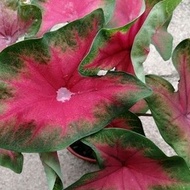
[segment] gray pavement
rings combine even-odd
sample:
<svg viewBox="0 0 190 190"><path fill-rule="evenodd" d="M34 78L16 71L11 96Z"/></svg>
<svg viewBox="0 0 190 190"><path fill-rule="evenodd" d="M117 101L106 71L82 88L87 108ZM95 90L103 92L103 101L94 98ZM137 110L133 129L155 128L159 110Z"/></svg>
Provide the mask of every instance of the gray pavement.
<svg viewBox="0 0 190 190"><path fill-rule="evenodd" d="M10 170L0 166L0 190L47 190L46 180L42 165L41 164L39 159L38 154L24 154L25 159L24 166L22 174L16 174ZM67 186L79 178L85 173L91 171L97 170L98 168L96 165L87 163L83 161L76 158L72 155L66 150L59 151L59 156L64 177L65 186ZM174 36L174 47L182 40L186 38L190 37L190 0L183 0L183 1L174 13L174 15L170 25L169 30ZM170 60L166 62L163 61L153 47L151 47L151 53L148 58L145 64L146 69L146 73L152 73L161 75L165 77L174 84L175 87L177 87L178 76ZM173 155L174 151L165 143L160 136L158 131L155 126L154 121L150 118L142 118L146 134L168 155Z"/></svg>

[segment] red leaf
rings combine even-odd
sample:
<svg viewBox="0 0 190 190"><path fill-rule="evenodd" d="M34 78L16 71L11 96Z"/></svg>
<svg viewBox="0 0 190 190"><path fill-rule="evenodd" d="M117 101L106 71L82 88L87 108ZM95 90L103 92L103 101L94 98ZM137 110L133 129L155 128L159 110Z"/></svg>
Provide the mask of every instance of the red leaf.
<svg viewBox="0 0 190 190"><path fill-rule="evenodd" d="M146 8L143 14L139 13L135 16L134 22L129 23L122 27L114 29L102 29L96 37L91 49L89 53L82 62L80 66L80 72L85 75L94 75L105 72L109 70L124 71L134 75L134 74L143 81L144 81L143 63L148 55L150 43L153 43L162 56L166 59L170 58L171 55L172 39L171 35L167 33L167 29L168 21L173 11L177 5L181 0L169 1L169 2L157 0L153 1L146 0ZM167 44L167 51L163 48L166 40ZM164 40L157 42L162 37L164 37ZM141 5L143 10L143 5L142 2L137 6ZM128 13L126 10L125 15L129 14L130 16L130 11ZM155 17L156 19L157 22L155 22ZM133 10L131 7L130 10ZM134 5L129 3L130 5Z"/></svg>
<svg viewBox="0 0 190 190"><path fill-rule="evenodd" d="M188 165L190 165L190 153L189 149L190 139L190 125L189 118L190 108L189 104L190 98L189 96L190 88L189 82L190 78L190 53L189 55L190 49L190 40L185 40L179 44L175 50L173 56L173 62L180 75L180 79L177 92L175 92L171 84L163 79L159 77L153 76L148 76L147 79L148 84L150 85L154 92L152 96L147 99L149 107L152 113L162 135L166 141L168 143L174 148L177 153L185 159Z"/></svg>
<svg viewBox="0 0 190 190"><path fill-rule="evenodd" d="M144 70L143 65L147 57L149 51L149 47L151 43L155 46L158 51L163 58L163 59L167 60L171 57L172 49L172 35L167 32L167 28L174 10L181 1L182 0L172 0L162 1L158 0L152 1L147 0L148 4L149 4L148 8L148 10L151 6L152 8L147 16L147 17L141 28L135 38L133 46L131 52L131 57L135 72L136 76L141 80L145 82Z"/></svg>
<svg viewBox="0 0 190 190"><path fill-rule="evenodd" d="M132 106L135 102L151 94L151 91L141 82L134 77L123 73L109 73L103 77L87 77L81 76L78 72L78 66L82 59L88 51L95 36L102 24L102 11L98 10L82 19L69 24L55 32L48 33L41 39L22 42L8 48L0 54L0 79L2 84L0 98L1 105L0 124L0 146L22 151L52 151L60 149L85 136L96 132L106 126L110 120L122 111L127 109Z"/></svg>
<svg viewBox="0 0 190 190"><path fill-rule="evenodd" d="M156 2L152 2L150 5L150 2L146 2L146 9L141 16L141 12L137 12L135 16L132 16L137 19L134 22L124 26L124 27L117 29L109 30L111 29L102 29L97 36L88 55L86 57L81 64L80 69L80 73L87 75L92 75L96 74L101 70L105 70L105 71L114 69L118 71L124 71L131 74L135 74L131 58L131 50L134 43L135 38L137 34L141 28L149 13ZM136 5L132 3L131 5L129 2L129 10L133 10L132 6L136 7ZM141 0L137 6L143 9L143 4ZM126 17L130 16L132 13L125 11ZM149 53L149 49L144 48L144 53L147 54Z"/></svg>
<svg viewBox="0 0 190 190"><path fill-rule="evenodd" d="M99 171L93 173L87 174L78 181L65 190L90 190L88 189L97 190L105 190L109 189L118 190L146 190L157 189L162 190L166 189L170 190L177 189L184 189L188 190L190 186L190 172L183 159L179 157L173 157L169 158L162 153L151 141L140 135L136 133L132 133L131 131L115 129L105 129L100 132L92 136L85 139L84 142L92 148L96 152L97 158L102 169Z"/></svg>

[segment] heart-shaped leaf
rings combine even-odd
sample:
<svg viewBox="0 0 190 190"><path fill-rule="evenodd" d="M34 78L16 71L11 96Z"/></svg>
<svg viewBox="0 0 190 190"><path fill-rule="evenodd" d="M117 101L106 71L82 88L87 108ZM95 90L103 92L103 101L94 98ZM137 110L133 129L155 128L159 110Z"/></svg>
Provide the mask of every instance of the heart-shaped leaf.
<svg viewBox="0 0 190 190"><path fill-rule="evenodd" d="M33 36L38 31L41 21L41 14L40 9L33 5L28 5L24 3L20 3L16 1L14 3L10 0L2 0L0 3L0 51L7 47L8 46L14 43L21 37L25 36L25 35L29 36Z"/></svg>
<svg viewBox="0 0 190 190"><path fill-rule="evenodd" d="M138 23L129 23L126 25L122 27L115 29L111 29L103 28L97 35L90 51L83 61L82 62L80 66L80 72L85 75L99 75L104 71L112 70L123 71L133 74L134 74L134 70L131 61L130 55L133 42L134 38L136 34L140 28L141 23L140 25L137 20L136 22ZM141 15L145 8L143 2L145 1L141 1L136 5L131 2L133 1L128 2L131 11L136 6L141 6L141 12L136 12L135 18L139 17ZM130 16L130 12L125 11L127 12L124 12L126 17ZM131 6L134 6L133 8Z"/></svg>
<svg viewBox="0 0 190 190"><path fill-rule="evenodd" d="M129 31L130 31L131 24L128 25L119 29L104 29L100 30L100 31L96 37L91 49L89 53L82 62L80 66L80 72L84 75L97 75L101 76L109 70L111 70L124 71L129 73L134 74L134 70L131 61L130 56L130 52L133 41L133 36L131 36Z"/></svg>
<svg viewBox="0 0 190 190"><path fill-rule="evenodd" d="M159 51L160 52L165 52L164 58L169 58L171 54L172 40L171 36L167 32L167 28L169 20L174 9L181 0L175 0L173 1L169 0L160 2L160 0L150 1L146 0L146 10L144 6L143 1L138 1L138 4L133 4L133 1L128 2L131 11L133 10L132 6L135 7L141 7L141 12L137 11L135 16L132 17L136 19L133 23L130 23L122 27L115 29L109 29L105 28L100 31L95 40L89 53L82 62L80 68L80 72L84 75L93 75L105 73L109 70L115 70L124 71L132 74L136 74L140 79L144 81L144 74L142 64L147 56L149 52L149 46L152 41ZM166 45L162 42L167 42L167 52L165 48L160 48ZM125 15L127 18L130 13L126 9ZM155 17L159 21L155 22ZM163 41L159 40L163 38Z"/></svg>
<svg viewBox="0 0 190 190"><path fill-rule="evenodd" d="M109 190L154 190L189 190L190 186L190 172L186 164L182 158L176 156L172 157L168 157L148 139L143 136L133 132L121 129L105 129L87 138L82 141L92 148L95 152L99 163L102 169L99 171L84 175L81 179L66 189L67 190Z"/></svg>
<svg viewBox="0 0 190 190"><path fill-rule="evenodd" d="M58 152L51 152L47 153L42 153L40 154L40 158L44 167L45 172L46 174L48 185L49 190L63 190L63 183L62 174L60 166L59 159L57 153Z"/></svg>
<svg viewBox="0 0 190 190"><path fill-rule="evenodd" d="M0 165L2 166L10 169L17 173L21 173L22 172L23 164L23 155L20 153L15 152L3 149L0 149Z"/></svg>
<svg viewBox="0 0 190 190"><path fill-rule="evenodd" d="M78 72L78 68L79 64L88 51L95 36L102 25L103 15L100 9L80 20L75 21L56 31L48 33L41 39L23 41L12 46L4 50L0 55L0 147L23 152L48 152L58 150L68 146L75 141L85 136L98 131L104 127L115 117L132 106L137 101L150 95L152 91L134 76L120 72L116 73L111 72L102 77L87 77L81 76Z"/></svg>
<svg viewBox="0 0 190 190"><path fill-rule="evenodd" d="M45 1L37 0L32 0L32 3L39 5L42 10L43 15L42 16L42 23L39 33L38 31L38 36L40 36L51 29L54 25L64 23L70 22L81 18L93 11L101 7L104 11L106 22L109 20L112 15L112 13L114 8L115 0L95 0L97 1L91 0L85 0L81 1L71 0L43 0Z"/></svg>
<svg viewBox="0 0 190 190"><path fill-rule="evenodd" d="M153 7L147 18L143 24L140 30L136 36L132 48L131 53L131 57L135 72L136 76L143 81L145 81L144 71L143 66L143 64L147 57L149 51L149 47L152 42L154 44L156 48L165 60L169 59L171 57L172 47L172 42L173 38L172 37L167 31L168 22L169 22L174 10L181 1L182 0L164 0L159 2L156 0L158 3Z"/></svg>
<svg viewBox="0 0 190 190"><path fill-rule="evenodd" d="M150 98L147 98L147 102L162 135L168 144L172 146L178 154L184 158L190 167L190 125L189 118L190 106L189 102L190 98L189 94L190 90L189 79L190 81L190 40L188 39L179 44L175 50L173 54L173 62L180 76L180 79L177 92L175 92L171 84L165 80L159 77L155 76L147 76L147 83L150 85L154 92Z"/></svg>

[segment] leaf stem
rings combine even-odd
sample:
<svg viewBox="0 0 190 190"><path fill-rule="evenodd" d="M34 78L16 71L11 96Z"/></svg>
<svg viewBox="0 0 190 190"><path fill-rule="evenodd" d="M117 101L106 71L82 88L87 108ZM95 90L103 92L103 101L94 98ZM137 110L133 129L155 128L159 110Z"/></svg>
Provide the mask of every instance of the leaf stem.
<svg viewBox="0 0 190 190"><path fill-rule="evenodd" d="M134 113L138 116L151 117L152 117L152 114L146 113Z"/></svg>

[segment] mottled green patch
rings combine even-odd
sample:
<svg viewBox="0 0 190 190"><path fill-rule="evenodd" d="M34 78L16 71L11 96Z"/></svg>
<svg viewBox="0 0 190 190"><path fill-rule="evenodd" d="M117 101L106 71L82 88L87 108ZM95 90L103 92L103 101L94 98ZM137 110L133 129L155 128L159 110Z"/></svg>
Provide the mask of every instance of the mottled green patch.
<svg viewBox="0 0 190 190"><path fill-rule="evenodd" d="M2 114L3 113L5 109L5 105L1 103L0 108L0 114Z"/></svg>
<svg viewBox="0 0 190 190"><path fill-rule="evenodd" d="M166 161L162 162L162 165L165 171L169 174L171 179L180 179L177 182L177 183L180 187L182 185L179 183L185 182L190 183L188 182L190 178L189 177L189 172L185 170L183 170L183 167L186 166L187 168L186 164L184 164L184 159L180 157L176 156L172 156L174 157L170 157L164 160ZM171 169L174 165L175 167L175 163L178 163L178 167L175 168L175 172L172 172Z"/></svg>
<svg viewBox="0 0 190 190"><path fill-rule="evenodd" d="M27 48L22 49L22 47L20 47L20 56L19 54L20 61L24 61L21 59L24 57L30 57L38 64L48 64L51 58L51 56L47 42L43 39L35 40L30 40L23 42L24 43L19 45L25 45L23 46Z"/></svg>
<svg viewBox="0 0 190 190"><path fill-rule="evenodd" d="M77 121L72 121L67 127L67 131L65 135L68 139L70 138L71 139L75 136L77 139L91 132L92 132L92 134L95 129L96 132L97 128L92 125L94 125L94 122L93 121L81 118L82 119L75 120ZM93 127L94 127L94 130L93 131Z"/></svg>
<svg viewBox="0 0 190 190"><path fill-rule="evenodd" d="M0 83L0 100L3 100L8 98L13 97L12 89L8 87L5 83Z"/></svg>
<svg viewBox="0 0 190 190"><path fill-rule="evenodd" d="M0 122L0 132L1 136L0 141L0 147L6 149L14 150L20 152L48 152L53 151L60 150L67 147L74 142L82 137L95 133L100 130L104 127L102 124L98 125L93 124L83 119L75 121L68 125L64 131L61 126L51 125L43 125L34 121L26 122L20 123L22 124L17 124L16 120L12 118L9 122L4 123Z"/></svg>
<svg viewBox="0 0 190 190"><path fill-rule="evenodd" d="M6 78L8 77L15 76L23 66L23 64L20 60L16 51L17 51L17 48L15 46L11 46L9 50L9 48L5 49L2 53L1 51L0 58L0 77Z"/></svg>
<svg viewBox="0 0 190 190"><path fill-rule="evenodd" d="M49 44L52 48L60 48L62 52L65 52L70 49L69 48L74 50L75 49L79 46L77 46L76 36L77 32L76 30L74 31L69 28L66 27L62 28L57 31L49 33L43 37L46 38ZM67 34L66 32L67 30Z"/></svg>
<svg viewBox="0 0 190 190"><path fill-rule="evenodd" d="M189 184L185 185L183 184L185 183L181 184L179 182L174 185L169 185L171 186L167 185L162 186L164 185L160 186L162 185L160 185L153 187L151 187L147 190L189 190Z"/></svg>
<svg viewBox="0 0 190 190"><path fill-rule="evenodd" d="M12 77L19 73L21 69L25 66L25 58L32 58L32 60L36 61L37 64L46 64L48 63L50 59L50 55L48 46L46 41L42 39L39 39L35 40L28 40L17 43L14 45L7 48L3 51L1 52L0 57L0 75L3 77L7 77L5 76Z"/></svg>
<svg viewBox="0 0 190 190"><path fill-rule="evenodd" d="M56 31L47 33L48 34L43 37L48 41L48 43L51 47L55 47L62 48L60 49L64 52L69 48L73 50L75 50L83 39L85 39L86 40L94 29L97 29L95 30L102 28L104 20L103 13L101 9L99 9L81 19L70 23Z"/></svg>
<svg viewBox="0 0 190 190"><path fill-rule="evenodd" d="M107 121L110 118L106 118L106 120L105 121L100 120L100 118L94 118L90 119L79 119L72 122L66 127L67 129L68 130L64 131L64 135L62 132L61 135L63 139L64 137L65 147L71 144L80 139L81 139L81 137L87 136L95 133L99 131L103 128L108 124Z"/></svg>
<svg viewBox="0 0 190 190"><path fill-rule="evenodd" d="M94 31L94 27L96 24L98 29L102 28L104 22L104 18L102 9L98 9L97 11L96 9L96 14L94 14L92 13L87 16L88 19L83 19L79 20L78 25L79 30L78 32L80 37L87 39L86 38L87 34L91 32L93 29Z"/></svg>
<svg viewBox="0 0 190 190"><path fill-rule="evenodd" d="M128 109L132 107L135 103L144 98L148 96L149 94L150 96L151 91L147 92L149 91L146 92L142 90L141 88L142 92L140 92L140 89L134 89L130 89L129 88L129 92L125 92L127 91L119 93L115 96L115 98L119 103L120 101L120 104L126 108L127 107ZM132 90L132 91L131 93L130 90Z"/></svg>
<svg viewBox="0 0 190 190"><path fill-rule="evenodd" d="M102 100L102 101L95 105L94 106L93 110L93 114L96 119L96 120L101 121L102 124L104 125L108 124L112 117L118 115L116 114L120 114L116 111L119 111L120 113L120 109L118 109L115 105L107 103L106 102Z"/></svg>
<svg viewBox="0 0 190 190"><path fill-rule="evenodd" d="M33 134L32 138L30 135L30 139L26 145L24 146L25 152L50 152L60 150L66 148L68 145L66 139L61 135L62 131L62 128L59 126L45 125L47 126L43 126L42 130L39 131L39 133L33 133Z"/></svg>
<svg viewBox="0 0 190 190"><path fill-rule="evenodd" d="M60 137L61 132L61 128L57 128L52 126L42 126L43 130L38 130L40 129L34 121L26 122L18 125L12 117L12 120L7 123L1 123L0 126L0 132L1 136L0 141L0 147L6 149L12 150L20 152L46 152L53 151L59 149L56 147L62 148L61 143L63 144L64 140Z"/></svg>

